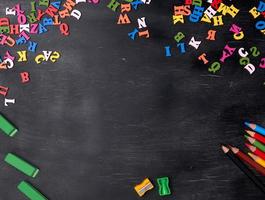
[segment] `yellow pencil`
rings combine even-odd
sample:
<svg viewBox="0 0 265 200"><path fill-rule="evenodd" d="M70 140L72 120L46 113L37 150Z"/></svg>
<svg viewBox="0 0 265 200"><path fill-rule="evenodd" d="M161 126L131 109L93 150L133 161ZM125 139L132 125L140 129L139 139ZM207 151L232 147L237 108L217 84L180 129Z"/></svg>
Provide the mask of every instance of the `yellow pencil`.
<svg viewBox="0 0 265 200"><path fill-rule="evenodd" d="M255 155L251 153L248 153L249 156L256 162L260 165L265 168L265 160L264 160L258 156Z"/></svg>

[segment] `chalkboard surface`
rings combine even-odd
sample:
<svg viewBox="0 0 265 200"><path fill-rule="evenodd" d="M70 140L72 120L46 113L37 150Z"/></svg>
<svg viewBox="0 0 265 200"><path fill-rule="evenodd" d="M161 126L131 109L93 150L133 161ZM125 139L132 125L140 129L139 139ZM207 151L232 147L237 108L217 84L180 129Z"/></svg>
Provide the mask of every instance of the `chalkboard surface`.
<svg viewBox="0 0 265 200"><path fill-rule="evenodd" d="M62 37L57 29L53 29L43 37L36 36L40 49L58 51L63 55L55 64L49 63L38 65L33 61L34 55L30 55L29 62L17 64L14 69L0 73L1 84L11 87L9 95L16 98L16 104L7 107L1 106L1 112L19 128L19 134L13 139L0 134L0 200L22 200L26 198L15 188L21 180L27 180L37 187L51 200L134 200L139 198L133 188L147 176L156 186L156 177L169 176L172 195L161 199L156 188L142 199L199 200L259 200L265 197L223 154L220 149L220 143L227 142L243 148L243 121L248 120L265 126L265 101L264 70L258 69L252 76L239 65L238 57L229 58L217 75L210 74L207 69L197 58L200 52L207 51L212 58L218 59L226 42L232 40L228 30L233 21L245 28L245 40L233 43L238 47L242 46L247 47L256 46L264 53L264 38L255 28L255 22L247 12L259 1L235 1L234 5L241 9L239 17L227 19L223 28L217 28L217 41L208 45L202 45L200 51L191 51L184 55L177 54L169 58L165 58L164 45L173 44L172 39L175 33L182 30L189 38L193 35L203 39L209 29L208 25L186 23L180 26L172 24L173 5L182 3L178 1L155 1L133 14L135 20L139 17L146 17L150 31L150 39L131 40L127 35L134 27L133 25L121 26L116 25L118 15L106 7L108 1L102 1L99 5L79 4L78 9L82 11L82 18L77 22L75 18L68 19L72 34L68 37ZM41 170L37 179L30 179L5 164L3 160L8 152L16 153L38 166ZM25 10L29 5L28 1L2 0L0 14L4 17L4 9L19 2ZM30 71L31 83L20 84L19 72Z"/></svg>

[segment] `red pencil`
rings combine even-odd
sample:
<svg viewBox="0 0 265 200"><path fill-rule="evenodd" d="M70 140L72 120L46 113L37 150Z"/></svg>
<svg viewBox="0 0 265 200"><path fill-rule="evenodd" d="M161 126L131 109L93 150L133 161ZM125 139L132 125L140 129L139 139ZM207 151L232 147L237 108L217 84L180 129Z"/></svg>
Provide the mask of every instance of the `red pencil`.
<svg viewBox="0 0 265 200"><path fill-rule="evenodd" d="M245 130L250 136L256 139L265 144L265 137L253 131Z"/></svg>
<svg viewBox="0 0 265 200"><path fill-rule="evenodd" d="M249 148L247 149L251 149L249 150L258 156L265 160L265 153L254 146L247 143L244 144Z"/></svg>
<svg viewBox="0 0 265 200"><path fill-rule="evenodd" d="M242 152L237 148L233 147L230 147L232 151L238 158L246 163L256 170L258 172L264 176L265 176L265 168L264 168L260 165L258 164L252 159L248 156Z"/></svg>

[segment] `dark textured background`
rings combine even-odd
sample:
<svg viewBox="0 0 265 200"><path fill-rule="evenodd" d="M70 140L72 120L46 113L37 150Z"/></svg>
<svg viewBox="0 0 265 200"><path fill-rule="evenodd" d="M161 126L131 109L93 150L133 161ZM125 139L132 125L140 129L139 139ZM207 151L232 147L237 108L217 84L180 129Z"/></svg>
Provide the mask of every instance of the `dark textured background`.
<svg viewBox="0 0 265 200"><path fill-rule="evenodd" d="M214 76L208 73L207 68L195 59L206 49L211 61L218 59L226 41L232 40L232 36L228 31L232 20L246 30L246 38L240 42L231 42L231 46L243 46L247 48L257 44L264 53L264 38L254 27L254 23L247 11L258 2L237 1L233 3L243 11L233 20L229 17L224 17L225 27L217 27L217 42L208 42L204 40L198 52L191 49L184 55L177 54L170 58L165 58L163 47L169 44L175 45L172 38L176 32L181 31L187 34L186 43L193 34L197 38L205 38L210 27L204 24L196 24L172 25L172 6L182 1L153 1L151 5L143 7L130 16L135 24L137 17L146 17L151 33L151 39L139 39L135 41L128 39L127 33L133 29L134 25L121 26L115 25L118 14L106 8L107 2L103 1L99 6L81 4L77 6L84 14L79 22L74 19L66 19L71 25L71 34L69 38L62 37L56 28L45 35L35 37L39 44L39 50L59 50L63 55L56 64L49 63L37 65L32 61L34 54L29 55L29 62L17 64L14 69L0 72L0 84L10 86L9 98L15 97L17 103L8 107L1 106L1 110L20 130L16 138L9 138L0 134L0 159L3 160L7 152L14 152L29 160L41 169L39 176L34 180L23 175L0 161L0 200L25 200L15 187L22 180L28 180L41 190L51 200L131 200L138 199L133 187L148 176L156 184L156 177L169 176L173 195L163 198L159 197L157 187L146 195L143 199L198 200L257 200L265 197L221 152L219 146L220 142L228 142L243 147L243 120L249 120L265 125L265 101L264 70L259 69L251 76L239 65L237 56L227 59L220 72ZM2 0L0 4L2 17L6 6L11 6L19 1L25 9L29 1ZM23 71L29 71L31 75L31 82L22 86L18 74ZM252 62L257 65L259 60L252 58Z"/></svg>

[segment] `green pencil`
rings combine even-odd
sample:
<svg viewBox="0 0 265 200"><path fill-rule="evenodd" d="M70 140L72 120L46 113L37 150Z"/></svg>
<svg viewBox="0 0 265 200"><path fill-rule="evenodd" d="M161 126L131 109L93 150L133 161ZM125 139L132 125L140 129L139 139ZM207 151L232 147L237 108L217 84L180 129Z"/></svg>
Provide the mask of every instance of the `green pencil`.
<svg viewBox="0 0 265 200"><path fill-rule="evenodd" d="M39 172L39 169L30 164L21 158L9 152L5 158L5 162L12 166L23 173L31 177L35 178Z"/></svg>
<svg viewBox="0 0 265 200"><path fill-rule="evenodd" d="M16 136L14 135L17 133L18 129L13 126L5 117L0 114L0 128L4 133L10 137Z"/></svg>
<svg viewBox="0 0 265 200"><path fill-rule="evenodd" d="M37 189L30 184L24 181L22 181L17 187L19 191L23 193L27 198L28 196L28 199L33 200L48 200L45 196L40 193Z"/></svg>
<svg viewBox="0 0 265 200"><path fill-rule="evenodd" d="M251 137L245 135L246 139L252 144L256 147L260 149L261 151L265 152L265 145L261 143L255 139Z"/></svg>

